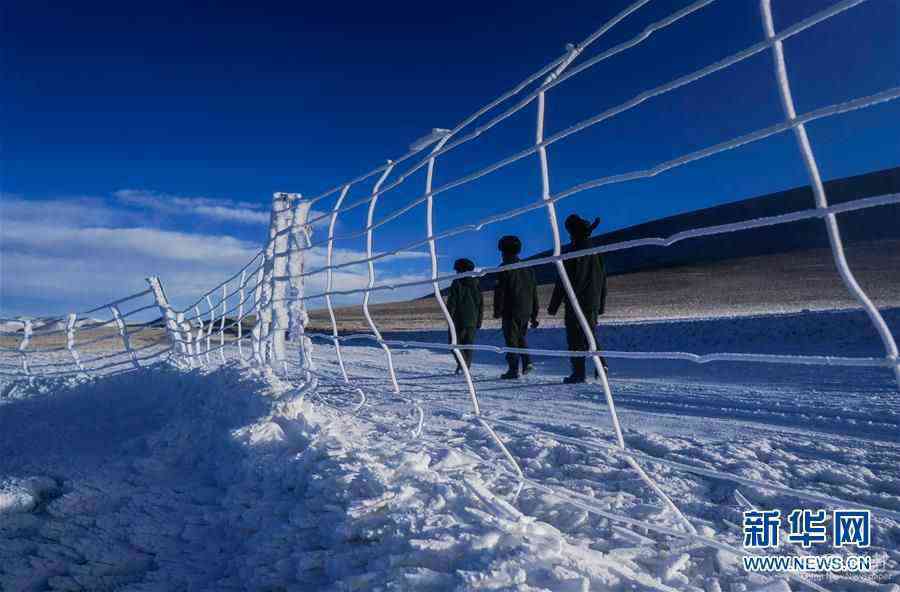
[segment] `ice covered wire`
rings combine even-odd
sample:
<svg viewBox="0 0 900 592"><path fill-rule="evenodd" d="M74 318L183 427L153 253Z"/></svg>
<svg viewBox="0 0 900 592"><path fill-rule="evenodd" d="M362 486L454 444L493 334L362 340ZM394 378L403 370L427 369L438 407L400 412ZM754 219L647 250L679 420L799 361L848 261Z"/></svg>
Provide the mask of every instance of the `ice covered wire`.
<svg viewBox="0 0 900 592"><path fill-rule="evenodd" d="M264 366L290 363L283 341L285 331L306 337L304 302L324 297L331 322L331 332L320 336L333 343L342 378L361 396L352 412L364 411L370 398L346 369L340 345L354 339L370 339L385 352L385 369L393 391L380 396L402 396L391 347L448 349L460 360L460 351L467 348L566 357L574 355L567 351L459 345L440 291L440 282L551 262L555 266L572 301L572 291L562 262L569 258L648 245L664 247L692 237L720 235L806 219L822 219L841 278L866 311L885 345L883 358L716 353L701 355L688 352L601 352L608 357L682 359L700 363L725 361L889 367L900 377L896 343L870 299L857 284L843 254L836 214L900 203L895 193L829 206L804 124L897 99L900 89L893 88L798 115L792 102L781 42L864 1L840 1L779 32L775 32L768 0L760 0L764 39L732 55L656 87L545 138L543 127L548 92L592 67L642 43L655 32L675 24L711 4L714 0L695 2L650 25L636 37L590 58L587 49L613 26L649 2L644 0L634 3L578 45L449 130L432 138L437 143L423 159L416 156L429 144L417 144L409 153L305 202L307 208L331 195L339 194L332 209L299 225L277 215L290 206L275 200L269 244L233 277L214 287L179 312L170 307L162 289L152 289L83 313L71 313L50 321L22 320L3 351L13 375L48 376L100 372L112 367L138 367L170 356L185 367L214 364L213 352L225 363L228 331L236 332L236 360L245 361L242 339L251 339L252 361ZM814 208L794 213L686 231L669 237L653 237L569 253L562 253L555 203L592 188L653 177L687 164L785 132L795 134L815 195ZM759 130L662 162L653 167L595 179L552 193L548 149L556 143L651 100L768 50L772 52L786 118ZM482 414L475 386L463 363L463 374L472 407L470 417L490 434L512 469L497 465L520 483L541 489L604 517L720 549L733 550L711 536L698 536L692 524L637 463L646 460L707 477L771 488L804 499L833 504L841 502L799 490L673 462L626 448L618 421L612 392L598 357L600 352L581 310L578 321L590 342L590 350L580 354L594 360L615 432L614 453L621 455L678 518L682 528L677 530L623 517L599 508L584 495L543 484L526 476L494 427L523 427ZM538 209L546 210L554 245L552 256L504 266L442 276L438 272L438 240L475 231ZM533 155L537 155L542 184L529 204L439 233L434 230L435 202L439 196ZM370 297L378 291L418 285L430 286L450 330L450 344L384 338L370 313ZM537 107L534 145L501 158L477 171L435 187L432 179L439 158L489 131L532 103ZM405 249L428 245L432 271L427 277L401 283L376 283L375 262ZM425 237L391 251L375 252L376 231L422 204L426 204ZM331 296L363 294L363 310L370 334L341 336ZM403 185L416 171L426 168L425 192L377 220L374 214L379 197ZM139 336L152 325L125 320L149 308L158 309L166 337L162 344L141 345ZM366 257L335 263L333 256L335 240L366 236ZM363 263L369 268L365 288L335 285L334 270ZM336 235L338 215L363 205L368 207L365 226ZM295 288L304 277L326 273L325 292L310 294ZM324 267L304 268L303 255L322 245L328 247ZM346 203L348 190L370 179L378 179L368 196ZM308 234L309 225L330 217L327 239L315 241ZM422 402L407 398L417 414L414 436L421 434L425 420ZM324 378L304 355L299 361L306 375ZM482 123L474 124L512 98L515 104ZM100 310L108 311L112 319L94 322L88 314ZM110 347L98 356L88 346L106 340ZM42 353L63 352L64 362L46 361ZM82 338L88 330L108 330L94 340ZM63 341L51 346L43 342L55 332ZM151 295L145 307L130 302ZM254 324L251 334L244 335L244 321ZM547 437L566 438L544 432Z"/></svg>
<svg viewBox="0 0 900 592"><path fill-rule="evenodd" d="M0 375L7 379L20 379L61 378L69 376L88 377L132 369L167 359L171 349L170 341L153 336L152 321L140 321L157 308L153 301L152 290L148 289L83 311L72 312L56 317L10 319L0 319Z"/></svg>
<svg viewBox="0 0 900 592"><path fill-rule="evenodd" d="M413 158L412 152L342 186L341 194L330 214L332 222L342 213L368 203L370 213L365 227L336 237L333 225L325 242L331 249L335 241L365 235L370 243L375 230L424 203L431 209L435 198L446 191L472 182L534 153L546 161L546 148L574 134L627 111L648 100L693 83L771 48L776 53L782 42L865 1L847 0L827 7L779 32L768 30L765 39L705 67L641 93L631 99L547 137L540 133L533 145L463 177L433 188L430 179L437 158L488 131L536 99L541 109L548 90L602 62L645 41L654 32L674 24L712 2L696 2L648 26L641 34L576 66L577 58L583 57L586 47L621 19L641 7L645 2L636 2L580 45L572 46L565 55L524 82L444 134L428 156L411 165L392 182L384 185L385 173L392 173L398 164ZM563 260L597 252L608 252L648 245L666 246L697 236L711 236L816 218L824 219L839 273L853 295L864 307L883 342L885 355L881 361L844 359L832 356L795 356L796 363L882 365L893 369L900 386L900 369L896 344L877 309L855 281L842 253L836 214L900 203L900 196L893 194L857 199L834 206L828 204L817 173L811 176L816 197L815 207L804 211L685 231L669 237L651 237L564 254L554 244L554 255L512 265L444 275L400 282L372 283L363 288L342 289L329 280L324 292L303 295L306 300L325 297L333 318L332 296L363 293L367 308L370 293L488 274L506 269L552 263L560 267ZM552 208L556 202L590 189L653 177L675 168L788 131L805 137L804 124L894 100L900 96L900 88L894 87L870 95L830 105L799 115L791 111L785 121L682 155L646 169L593 179L553 194L546 183L540 198L526 205L435 234L430 228L425 238L409 242L394 249L375 253L368 249L365 256L336 263L329 257L325 265L302 272L305 277L325 272L331 279L334 270L364 263L372 269L374 262L425 244L433 251L436 240L483 230L486 226L514 218L540 208ZM371 214L379 196L399 186L416 171L426 166L430 176L424 194L376 221ZM790 363L792 356L733 354L725 352L703 356L686 352L616 352L620 355L685 359L702 363L722 359L756 362ZM345 204L347 188L380 172L382 176L370 196ZM521 100L496 117L466 133L466 127L504 101L521 94ZM334 193L334 189L312 199L312 204ZM525 89L543 76L543 81L530 92ZM373 333L378 344L386 346L376 329ZM334 342L339 351L339 341L333 324ZM312 241L306 248L311 249L323 242ZM542 176L549 177L549 168Z"/></svg>
<svg viewBox="0 0 900 592"><path fill-rule="evenodd" d="M430 250L437 240L475 231L539 208L550 208L558 201L593 188L656 176L674 168L790 130L796 136L815 195L814 210L683 232L668 238L655 237L597 248L597 253L648 245L666 246L687 238L740 231L807 218L822 218L840 277L867 313L883 343L885 354L882 362L859 360L859 365L879 364L893 369L900 384L900 367L896 343L880 314L855 279L844 255L836 214L898 203L898 196L894 194L856 200L836 206L829 205L804 127L808 122L895 100L900 94L896 87L798 115L794 110L781 43L866 1L846 0L832 4L781 31L775 31L768 2L760 3L765 39L695 71L644 91L626 101L544 138L541 132L533 146L512 154L467 175L433 188L430 180L424 194L376 221L373 208L379 196L400 186L417 170L433 166L438 158L485 134L530 104L546 102L547 91L642 43L658 31L678 24L714 2L709 0L696 1L650 24L635 37L590 57L586 50L608 30L647 4L647 0L635 2L565 53L436 138L439 144L424 158L416 158L424 146L416 144L410 152L370 172L305 201L310 206L339 192L340 196L331 211L312 217L307 223L330 217L331 226L324 241L291 242L289 249L309 250L325 243L330 251L324 267L280 270L290 278L328 273L325 292L298 296L302 300L324 297L333 316L332 296L363 293L367 313L369 296L374 292L496 272L498 268L482 269L464 274L438 275L400 283L375 283L372 275L366 288L344 288L333 284L333 270L362 263L369 265L402 250L429 244ZM787 118L751 133L665 161L651 168L591 180L552 194L547 185L539 198L527 205L436 234L430 230L425 238L389 251L374 253L370 245L365 257L336 263L330 255L336 240L365 235L368 243L373 243L375 230L423 203L431 205L440 194L478 179L535 153L544 161L548 147L572 135L629 110L649 100L695 82L765 51L773 52L776 78ZM213 350L213 336L219 335L217 349L223 349L226 320L224 307L217 328L200 317L199 304L205 301L209 317L216 319L210 296L240 275L238 318L254 316L258 326L252 335L254 351L272 346L272 304L285 296L271 293L278 257L269 258L270 266L263 265L268 253L264 249L234 276L206 293L166 323L173 347L193 358L202 351L203 361ZM334 223L340 213L368 204L370 213L364 228L337 237ZM718 359L790 362L790 356L740 355L725 352L701 356L684 351L659 354L706 362ZM23 321L20 341L15 348L22 373L30 372L31 338ZM377 176L382 176L369 196L347 203L344 199L350 187ZM244 313L245 280L258 272L251 315ZM796 356L797 363L854 364L853 360L829 357ZM575 254L556 253L552 256L524 263L534 265L550 262L556 265ZM131 331L112 318L127 350ZM294 228L273 226L273 244ZM239 353L243 354L244 323L237 322ZM385 179L401 164L409 165L388 184ZM78 347L68 345L73 365L77 368ZM623 356L653 356L654 352L616 352ZM178 323L194 323L198 335L192 335ZM68 339L82 327L62 327ZM113 305L103 305L115 316L119 310ZM331 333L339 353L335 324ZM512 105L498 112L498 108L514 99ZM375 338L383 346L378 330L374 327ZM229 295L222 293L223 308ZM187 353L189 340L194 353ZM129 354L133 365L140 362ZM79 339L79 346L91 344ZM387 348L388 368L392 366Z"/></svg>
<svg viewBox="0 0 900 592"><path fill-rule="evenodd" d="M312 199L313 203L340 192L330 212L318 216L331 221L327 239L308 242L306 250L327 244L328 254L324 266L303 270L303 277L326 273L325 291L303 295L303 299L325 298L331 322L331 334L310 334L332 341L344 381L356 385L349 377L340 344L366 338L384 349L386 374L396 394L401 390L391 352L391 347L447 349L459 359L460 350L473 349L570 357L572 352L457 344L453 325L440 292L440 282L549 263L555 265L571 302L575 300L562 262L573 257L650 245L664 247L694 237L720 235L809 219L823 219L842 278L865 308L883 341L885 353L883 358L722 353L701 355L688 352L601 352L610 357L679 359L702 363L724 360L749 362L855 366L884 366L898 372L896 346L879 313L855 282L842 254L836 214L899 204L898 194L868 197L833 206L828 204L816 172L810 176L818 199L809 210L684 231L668 237L650 237L563 254L555 208L557 202L590 189L658 176L667 171L789 131L801 138L806 123L874 106L900 97L900 88L894 87L798 115L788 108L786 119L731 139L672 158L649 168L592 179L553 193L550 184L549 147L575 134L628 111L644 103L771 49L779 60L780 43L865 1L851 0L833 4L778 33L770 26L763 40L696 71L662 84L545 138L543 127L548 91L597 64L643 42L656 31L671 25L712 3L696 2L646 28L640 35L577 65L590 44L617 22L647 2L637 2L581 44L570 47L565 55L455 127L416 143L412 152ZM553 241L553 255L514 264L440 276L437 265L437 240L479 231L489 226L541 208L546 209ZM434 229L435 198L508 166L531 155L538 155L541 188L538 197L524 206L476 220L437 234ZM429 284L449 328L450 344L384 338L372 318L369 303L372 292ZM434 187L433 172L441 156L484 134L533 102L538 107L534 144L464 176ZM582 311L577 310L578 321L590 344L587 352L574 354L589 357L595 362L621 454L682 524L685 533L697 533L692 524L637 462L644 455L627 450L615 410L614 398L599 359L600 352ZM374 263L397 253L427 244L432 266L430 276L401 282L375 283ZM375 233L383 226L406 215L423 203L426 208L426 236L390 250L374 252ZM361 294L369 334L340 335L331 297ZM377 219L374 214L379 197L403 185L416 172L425 168L426 182L424 193ZM474 420L482 424L508 458L515 478L536 487L541 485L527 479L480 408L477 392L464 363L460 367L470 395ZM337 262L331 257L334 241L366 236L366 256ZM369 271L366 287L343 287L334 283L334 270L366 263ZM335 234L337 216L364 205L368 207L365 225ZM369 196L349 201L345 199L351 186L378 177ZM472 123L514 96L518 99L511 107L473 128ZM413 162L415 153L424 149L431 142L436 143L427 155ZM354 413L363 407L368 398L358 385L353 387L364 394ZM801 144L809 170L812 152ZM585 503L576 496L563 493L571 503ZM797 491L798 497L823 498ZM715 540L705 540L703 544L720 545ZM768 3L761 4L764 16ZM407 168L398 174L398 166Z"/></svg>

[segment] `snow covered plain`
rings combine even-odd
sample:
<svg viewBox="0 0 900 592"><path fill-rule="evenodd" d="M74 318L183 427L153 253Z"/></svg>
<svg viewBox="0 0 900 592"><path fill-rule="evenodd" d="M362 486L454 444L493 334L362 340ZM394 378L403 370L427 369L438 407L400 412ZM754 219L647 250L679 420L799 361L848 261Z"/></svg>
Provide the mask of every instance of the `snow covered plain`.
<svg viewBox="0 0 900 592"><path fill-rule="evenodd" d="M473 421L467 392L447 352L394 349L402 395L391 394L382 350L364 342L349 342L342 348L354 386L344 386L330 343L316 339L317 387L304 383L299 368L286 381L234 363L188 372L164 366L90 381L3 385L0 400L0 590L672 590L739 591L804 589L815 584L833 590L900 590L900 395L888 369L610 359L611 382L628 446L639 453L636 459L687 516L698 537L667 536L659 531L686 532L683 525L615 449L608 412L596 384L562 387L567 360L537 357L537 371L517 384L499 380L502 357L477 351L474 372L483 413L522 467L529 482L520 491L512 470L484 428ZM736 556L703 540L739 548L741 513L748 505L783 510L824 507L784 492L787 487L893 511L875 518L871 554L879 558L879 571L868 578L794 579L743 573ZM604 346L613 350L719 351L881 356L879 340L859 311L604 325L600 332ZM532 332L532 347L563 348L564 336L557 327ZM673 462L772 485L769 489L674 468ZM385 334L385 338L444 342L443 331ZM478 336L481 343L500 344L498 332L489 329ZM886 312L895 335L900 324L900 309Z"/></svg>

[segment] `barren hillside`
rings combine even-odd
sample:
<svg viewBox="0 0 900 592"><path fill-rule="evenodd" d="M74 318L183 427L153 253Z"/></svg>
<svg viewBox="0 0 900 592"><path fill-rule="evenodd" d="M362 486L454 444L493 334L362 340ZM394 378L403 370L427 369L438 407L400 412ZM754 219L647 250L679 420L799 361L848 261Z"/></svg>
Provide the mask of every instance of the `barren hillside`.
<svg viewBox="0 0 900 592"><path fill-rule="evenodd" d="M760 256L613 276L609 280L608 309L604 320L626 320L748 314L856 307L856 303L841 282L828 249L812 249L781 254ZM900 306L900 239L853 244L847 248L847 258L859 282L879 306ZM372 316L382 330L441 328L445 323L434 298L423 298L411 301L371 305ZM368 330L360 305L336 309L340 332ZM330 331L330 323L326 309L311 310L311 331ZM552 289L551 284L539 287L542 321L547 323L546 308ZM491 326L492 293L485 293L486 325Z"/></svg>

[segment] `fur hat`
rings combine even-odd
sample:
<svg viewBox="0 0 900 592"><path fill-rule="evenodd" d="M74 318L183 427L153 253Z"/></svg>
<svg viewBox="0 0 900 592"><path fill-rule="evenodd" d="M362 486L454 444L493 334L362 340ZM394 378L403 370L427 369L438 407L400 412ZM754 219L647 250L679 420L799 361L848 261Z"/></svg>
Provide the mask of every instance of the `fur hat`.
<svg viewBox="0 0 900 592"><path fill-rule="evenodd" d="M474 262L469 259L465 258L460 258L455 261L453 268L455 272L459 273L463 273L467 272L474 271L475 267Z"/></svg>
<svg viewBox="0 0 900 592"><path fill-rule="evenodd" d="M522 243L518 236L512 235L505 235L498 242L498 248L502 253L512 255L518 255L522 249Z"/></svg>
<svg viewBox="0 0 900 592"><path fill-rule="evenodd" d="M565 228L573 238L586 238L590 236L594 229L598 226L600 222L599 218L595 218L593 222L591 223L576 214L570 214L565 221Z"/></svg>

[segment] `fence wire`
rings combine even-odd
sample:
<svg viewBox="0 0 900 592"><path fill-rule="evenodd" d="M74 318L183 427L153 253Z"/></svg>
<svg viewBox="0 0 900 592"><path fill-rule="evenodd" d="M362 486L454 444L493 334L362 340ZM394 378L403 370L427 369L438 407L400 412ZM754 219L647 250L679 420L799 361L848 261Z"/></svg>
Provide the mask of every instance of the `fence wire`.
<svg viewBox="0 0 900 592"><path fill-rule="evenodd" d="M307 381L335 379L315 369L305 339L320 338L333 344L342 383L359 396L352 413L364 412L380 394L360 386L340 348L346 341L371 340L385 352L385 367L393 392L412 407L417 417L416 438L424 431L424 405L451 411L485 429L509 466L492 465L524 486L537 488L593 513L628 524L731 552L737 550L713 537L699 536L692 522L643 467L659 465L701 476L769 490L827 505L851 504L898 520L900 513L660 458L629 448L622 434L613 393L600 357L686 360L702 364L721 361L890 368L900 385L900 365L896 343L880 312L856 280L846 260L837 215L900 203L900 194L873 196L831 206L805 126L810 122L867 108L900 98L899 86L797 115L786 70L783 42L866 1L845 0L831 5L778 32L773 22L770 0L759 0L763 41L655 87L555 133L545 136L545 116L553 89L609 59L640 45L656 32L674 26L716 1L696 1L645 27L637 36L588 58L591 45L651 0L637 0L577 45L448 130L441 131L425 155L422 146L305 201L295 195L275 194L268 243L234 274L180 310L170 304L159 278L147 278L151 288L85 311L47 319L1 319L0 376L22 379L99 376L167 361L188 369L234 362L279 370L299 367ZM667 247L687 239L722 235L812 219L822 219L838 274L871 321L883 344L883 357L808 356L717 352L703 355L687 352L600 351L588 320L579 306L563 263L569 259L645 246ZM614 444L577 441L578 445L619 455L657 497L681 528L670 528L601 510L590 497L544 484L527 477L495 428L525 431L568 442L572 439L486 415L463 356L465 350L592 359L613 428ZM791 213L687 230L665 237L649 237L574 251L564 251L556 209L558 201L591 189L647 178L789 131L794 135L814 194L813 208ZM549 148L587 129L766 51L770 51L785 118L765 127L639 170L592 179L554 193ZM584 352L458 344L454 323L443 299L440 284L452 280L547 264L554 265L589 346ZM439 274L438 241L517 218L542 208L546 213L553 254L511 264L446 275ZM440 232L435 232L434 206L437 196L472 182L534 155L541 184L534 189L538 197L527 204ZM449 343L384 338L369 308L372 293L428 284L449 330ZM391 348L451 350L461 369L472 412L405 395L394 365ZM534 143L481 168L436 187L432 181L441 157L484 135L532 104L535 108ZM431 274L418 280L378 283L374 262L427 245ZM424 229L424 237L390 250L375 252L376 230L424 205L425 217L414 224ZM342 335L332 296L363 295L362 309L370 333ZM425 170L425 185L415 198L379 218L375 216L379 197L404 185L419 170ZM331 328L328 333L306 331L304 304L316 298L325 301ZM366 286L357 289L335 285L335 270L362 264L367 266ZM365 236L365 257L335 262L334 242ZM366 225L336 235L340 215L366 205ZM303 291L303 278L325 273L325 291L309 294ZM324 246L325 266L304 269L304 257ZM373 178L375 184L365 197L347 201L350 191ZM333 196L335 204L321 215L309 217L310 206ZM284 340L301 342L299 365L289 359ZM326 238L313 242L310 227L328 219ZM154 311L158 320L137 323L133 317ZM821 591L817 585L801 578L801 583ZM511 100L514 104L498 113L498 108ZM114 347L96 348L105 341ZM93 319L102 312L108 319Z"/></svg>

